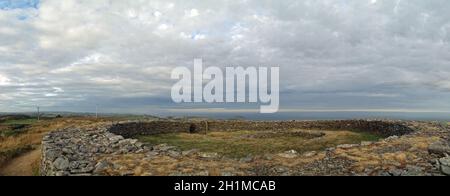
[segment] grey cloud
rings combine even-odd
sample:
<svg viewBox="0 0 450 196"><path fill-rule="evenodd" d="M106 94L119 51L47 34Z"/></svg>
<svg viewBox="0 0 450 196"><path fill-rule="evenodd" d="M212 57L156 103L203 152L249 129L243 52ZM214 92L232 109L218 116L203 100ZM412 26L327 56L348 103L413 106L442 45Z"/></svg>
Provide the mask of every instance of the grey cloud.
<svg viewBox="0 0 450 196"><path fill-rule="evenodd" d="M176 108L182 106L166 103L170 98L170 88L174 81L170 80L170 70L177 66L192 66L193 58L202 57L207 66L281 66L282 107L312 109L383 108L445 110L450 110L450 103L446 102L450 96L450 11L450 3L445 0L377 0L375 4L370 0L298 0L195 1L175 1L67 0L42 0L38 9L0 10L0 111L25 111L37 105L60 110L89 110L95 102L108 102L109 111L119 111L154 110L163 106ZM18 20L17 15L27 15L26 20Z"/></svg>

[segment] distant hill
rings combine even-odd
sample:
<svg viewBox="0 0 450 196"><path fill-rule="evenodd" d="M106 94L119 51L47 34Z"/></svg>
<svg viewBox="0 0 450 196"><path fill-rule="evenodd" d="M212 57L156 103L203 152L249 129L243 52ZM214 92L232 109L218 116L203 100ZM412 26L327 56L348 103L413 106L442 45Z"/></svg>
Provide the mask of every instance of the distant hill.
<svg viewBox="0 0 450 196"><path fill-rule="evenodd" d="M0 114L0 122L2 122L10 120L23 120L31 118L31 116L23 114Z"/></svg>

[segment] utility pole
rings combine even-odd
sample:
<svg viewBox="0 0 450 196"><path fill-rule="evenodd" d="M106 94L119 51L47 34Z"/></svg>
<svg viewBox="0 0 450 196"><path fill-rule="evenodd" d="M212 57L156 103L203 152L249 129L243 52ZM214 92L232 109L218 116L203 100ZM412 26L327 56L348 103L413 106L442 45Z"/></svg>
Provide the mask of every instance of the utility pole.
<svg viewBox="0 0 450 196"><path fill-rule="evenodd" d="M98 103L96 106L96 119L98 119Z"/></svg>
<svg viewBox="0 0 450 196"><path fill-rule="evenodd" d="M40 121L40 108L38 105L37 110L37 120Z"/></svg>
<svg viewBox="0 0 450 196"><path fill-rule="evenodd" d="M209 126L208 121L205 121L205 134L206 136L209 130Z"/></svg>

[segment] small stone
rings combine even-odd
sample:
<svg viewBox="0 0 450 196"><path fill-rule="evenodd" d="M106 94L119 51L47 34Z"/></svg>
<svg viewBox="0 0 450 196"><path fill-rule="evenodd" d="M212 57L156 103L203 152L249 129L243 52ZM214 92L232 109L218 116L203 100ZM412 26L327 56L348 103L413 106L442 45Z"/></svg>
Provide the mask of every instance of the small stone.
<svg viewBox="0 0 450 196"><path fill-rule="evenodd" d="M390 171L389 169L389 174L391 174L393 176L401 176L403 174L403 170L399 169L391 169Z"/></svg>
<svg viewBox="0 0 450 196"><path fill-rule="evenodd" d="M130 143L133 145L136 145L138 142L138 140L136 139L130 139Z"/></svg>
<svg viewBox="0 0 450 196"><path fill-rule="evenodd" d="M246 156L248 157L242 158L238 161L241 163L249 163L253 161L255 159L251 156Z"/></svg>
<svg viewBox="0 0 450 196"><path fill-rule="evenodd" d="M443 165L450 166L450 157L446 157L439 159L440 164Z"/></svg>
<svg viewBox="0 0 450 196"><path fill-rule="evenodd" d="M121 140L117 143L120 145L125 146L132 143L130 142L133 140L129 139L123 139L125 140Z"/></svg>
<svg viewBox="0 0 450 196"><path fill-rule="evenodd" d="M118 141L125 139L121 136L113 136L108 139L113 143L120 142Z"/></svg>
<svg viewBox="0 0 450 196"><path fill-rule="evenodd" d="M154 146L153 149L155 151L167 152L167 151L171 150L176 149L176 147L167 145L168 144L159 144L161 145Z"/></svg>
<svg viewBox="0 0 450 196"><path fill-rule="evenodd" d="M97 174L101 173L111 166L112 164L106 161L102 161L98 163L97 163L94 170L94 173Z"/></svg>
<svg viewBox="0 0 450 196"><path fill-rule="evenodd" d="M331 152L332 152L336 150L336 148L332 147L328 148L324 151Z"/></svg>
<svg viewBox="0 0 450 196"><path fill-rule="evenodd" d="M54 173L54 176L68 176L71 174L69 172L63 171L58 171Z"/></svg>
<svg viewBox="0 0 450 196"><path fill-rule="evenodd" d="M385 139L385 141L390 141L394 140L399 139L399 136L393 135L395 136L391 136Z"/></svg>
<svg viewBox="0 0 450 196"><path fill-rule="evenodd" d="M138 149L135 153L139 154L144 152L144 149Z"/></svg>
<svg viewBox="0 0 450 196"><path fill-rule="evenodd" d="M351 144L341 144L343 145L338 145L337 148L345 149L349 149L357 146L359 145Z"/></svg>
<svg viewBox="0 0 450 196"><path fill-rule="evenodd" d="M80 164L80 163L76 161L72 161L71 163L70 161L70 169L75 170L73 169L78 169Z"/></svg>
<svg viewBox="0 0 450 196"><path fill-rule="evenodd" d="M141 148L144 144L140 142L136 142L134 145L139 148Z"/></svg>
<svg viewBox="0 0 450 196"><path fill-rule="evenodd" d="M449 176L450 176L450 157L444 157L446 158L442 158L439 160L441 172L446 175Z"/></svg>
<svg viewBox="0 0 450 196"><path fill-rule="evenodd" d="M151 151L147 153L146 156L146 157L151 158L153 158L159 155L159 153L155 151Z"/></svg>
<svg viewBox="0 0 450 196"><path fill-rule="evenodd" d="M403 172L402 176L425 176L424 169L419 167L409 165L405 168L407 169Z"/></svg>
<svg viewBox="0 0 450 196"><path fill-rule="evenodd" d="M209 176L209 171L201 171L196 173L195 172L194 176Z"/></svg>
<svg viewBox="0 0 450 196"><path fill-rule="evenodd" d="M287 151L283 153L278 154L278 156L282 157L283 158L291 159L295 158L299 156L298 152L294 150L289 150L291 151Z"/></svg>
<svg viewBox="0 0 450 196"><path fill-rule="evenodd" d="M367 141L363 141L362 143L361 141L361 146L369 146L373 144L374 142Z"/></svg>
<svg viewBox="0 0 450 196"><path fill-rule="evenodd" d="M212 153L200 153L199 156L200 158L207 159L215 159L219 157L218 153L214 153L216 152Z"/></svg>
<svg viewBox="0 0 450 196"><path fill-rule="evenodd" d="M150 172L145 172L140 175L142 176L153 176L154 174Z"/></svg>
<svg viewBox="0 0 450 196"><path fill-rule="evenodd" d="M90 152L93 153L98 153L99 152L99 148L93 147L95 148L91 148Z"/></svg>
<svg viewBox="0 0 450 196"><path fill-rule="evenodd" d="M318 154L316 153L318 152L312 151L310 152L308 152L302 155L305 157L312 157Z"/></svg>
<svg viewBox="0 0 450 196"><path fill-rule="evenodd" d="M441 166L441 172L446 175L449 176L450 176L450 167L448 166Z"/></svg>
<svg viewBox="0 0 450 196"><path fill-rule="evenodd" d="M268 161L273 160L274 156L271 154L266 154L263 156L265 160L270 160Z"/></svg>
<svg viewBox="0 0 450 196"><path fill-rule="evenodd" d="M88 173L80 173L78 174L70 174L69 176L79 177L92 176L92 174Z"/></svg>
<svg viewBox="0 0 450 196"><path fill-rule="evenodd" d="M278 173L285 173L289 171L289 169L285 167L275 167L274 170Z"/></svg>
<svg viewBox="0 0 450 196"><path fill-rule="evenodd" d="M380 176L391 176L391 173L387 172L381 172L377 175Z"/></svg>
<svg viewBox="0 0 450 196"><path fill-rule="evenodd" d="M126 171L120 171L120 176L130 176L134 175L134 171L124 170Z"/></svg>
<svg viewBox="0 0 450 196"><path fill-rule="evenodd" d="M60 157L56 159L53 163L54 167L59 170L65 171L65 170L69 169L70 165L70 163L68 159L66 158L62 158Z"/></svg>
<svg viewBox="0 0 450 196"><path fill-rule="evenodd" d="M60 153L59 153L55 150L49 150L45 152L45 155L46 159L53 162L54 161L62 154Z"/></svg>
<svg viewBox="0 0 450 196"><path fill-rule="evenodd" d="M73 151L71 149L67 148L63 148L62 151L63 153L68 154L73 154Z"/></svg>
<svg viewBox="0 0 450 196"><path fill-rule="evenodd" d="M288 171L282 174L280 175L284 177L288 176L292 176L292 175L291 171Z"/></svg>
<svg viewBox="0 0 450 196"><path fill-rule="evenodd" d="M230 172L223 172L222 171L221 176L226 177L236 176L234 173Z"/></svg>
<svg viewBox="0 0 450 196"><path fill-rule="evenodd" d="M173 158L177 158L181 157L181 153L180 152L171 150L171 151L168 152L168 155Z"/></svg>
<svg viewBox="0 0 450 196"><path fill-rule="evenodd" d="M194 154L200 151L197 149L193 149L191 150L183 151L182 154L184 156L189 156Z"/></svg>
<svg viewBox="0 0 450 196"><path fill-rule="evenodd" d="M72 170L71 171L72 174L82 174L91 173L94 169L94 167L88 166L90 167L85 167L80 169Z"/></svg>

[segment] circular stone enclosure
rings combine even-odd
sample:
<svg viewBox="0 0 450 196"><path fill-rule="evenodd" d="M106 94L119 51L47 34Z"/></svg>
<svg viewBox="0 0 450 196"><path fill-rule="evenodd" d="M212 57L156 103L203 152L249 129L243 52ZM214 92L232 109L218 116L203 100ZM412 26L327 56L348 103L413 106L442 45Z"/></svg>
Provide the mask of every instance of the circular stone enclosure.
<svg viewBox="0 0 450 196"><path fill-rule="evenodd" d="M101 170L108 166L102 159L112 156L124 154L132 154L149 153L152 151L152 147L147 146L133 138L140 136L144 136L175 133L191 133L193 132L200 133L243 131L269 131L276 132L298 130L318 130L337 131L342 130L360 132L366 132L377 135L381 137L398 136L407 134L415 131L400 121L379 121L357 120L331 121L170 121L166 121L132 122L124 122L111 125L104 124L100 126L87 128L67 128L55 131L45 136L42 143L42 150L41 175L59 176L76 175L102 175Z"/></svg>

